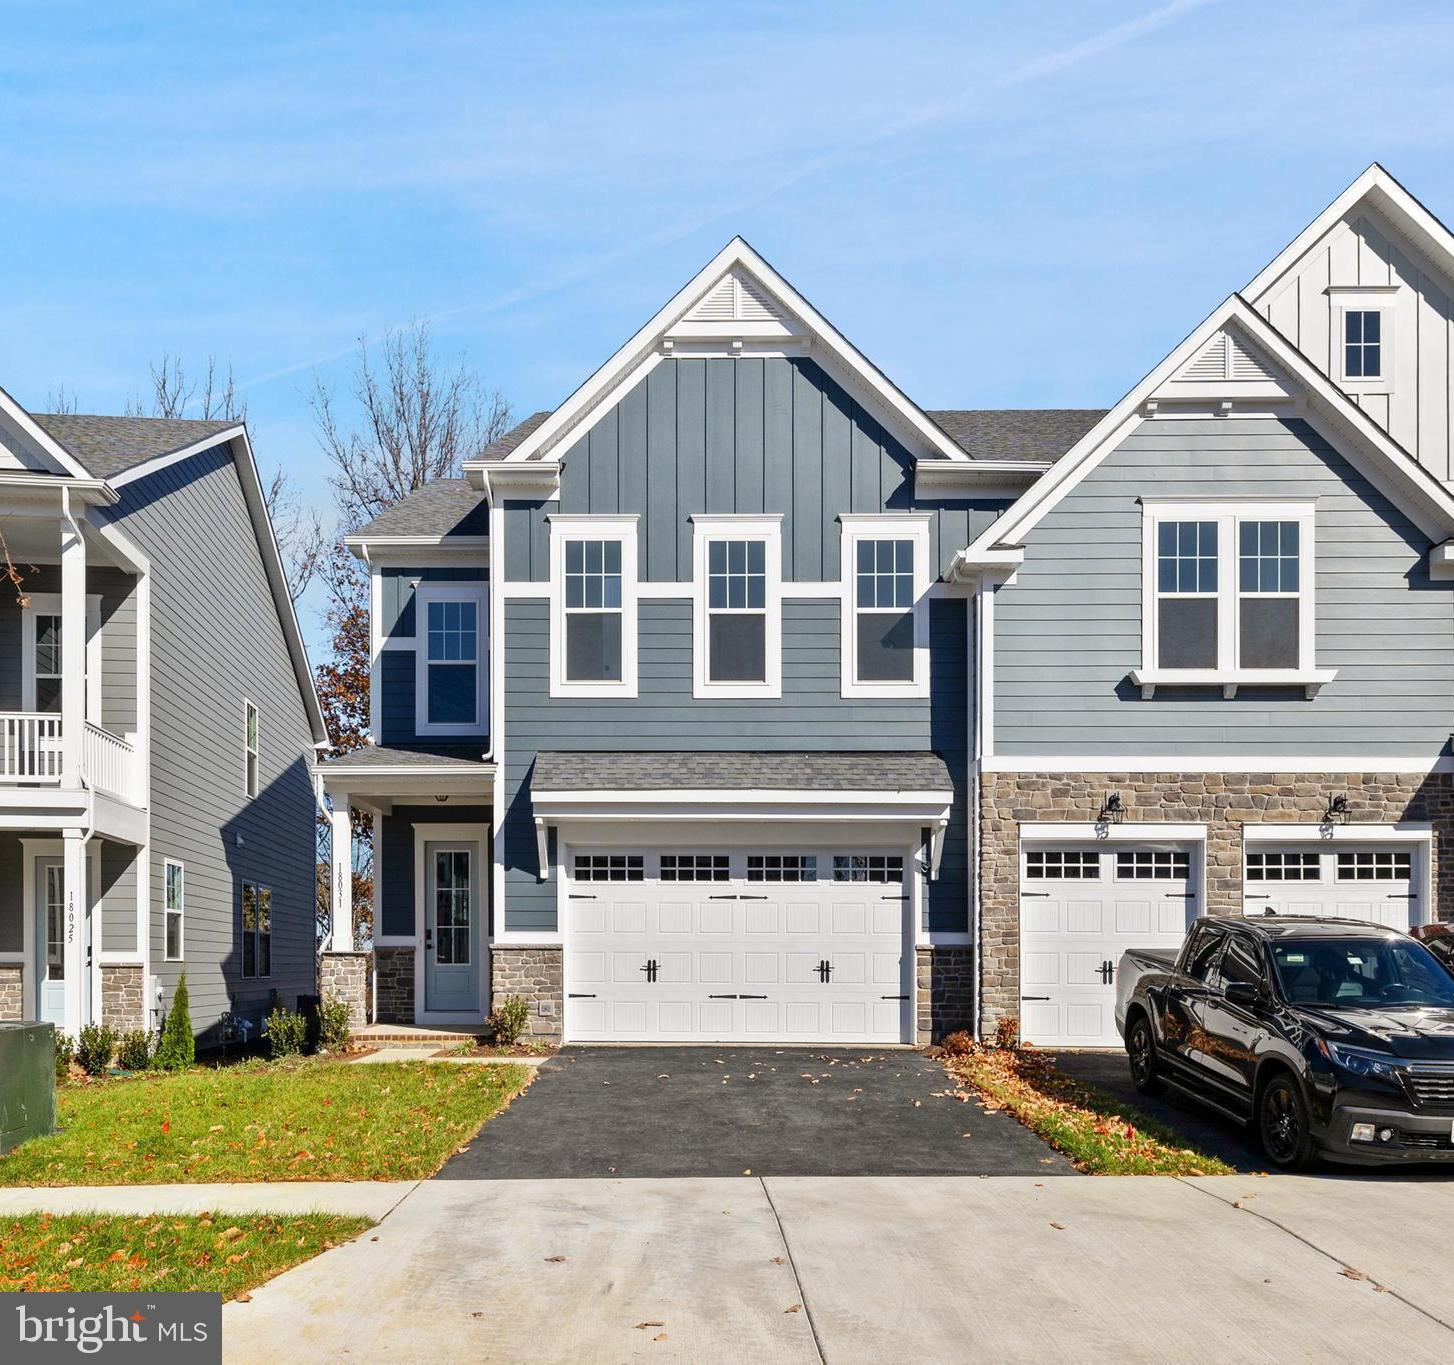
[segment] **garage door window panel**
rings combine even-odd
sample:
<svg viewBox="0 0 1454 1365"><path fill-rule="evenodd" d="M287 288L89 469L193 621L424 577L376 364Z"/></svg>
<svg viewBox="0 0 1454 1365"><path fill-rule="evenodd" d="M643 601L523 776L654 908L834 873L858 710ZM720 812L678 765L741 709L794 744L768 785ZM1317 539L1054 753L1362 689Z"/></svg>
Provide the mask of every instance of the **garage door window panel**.
<svg viewBox="0 0 1454 1365"><path fill-rule="evenodd" d="M623 854L593 854L589 855L576 855L573 862L573 878L578 881L589 882L639 882L645 879L645 861L643 855Z"/></svg>
<svg viewBox="0 0 1454 1365"><path fill-rule="evenodd" d="M1316 882L1322 877L1321 855L1315 852L1296 852L1270 851L1266 852L1252 852L1247 855L1247 877L1250 882Z"/></svg>
<svg viewBox="0 0 1454 1365"><path fill-rule="evenodd" d="M1033 849L1025 854L1025 868L1027 877L1036 880L1099 880L1101 873L1101 855L1097 850Z"/></svg>
<svg viewBox="0 0 1454 1365"><path fill-rule="evenodd" d="M1190 855L1183 851L1161 850L1121 850L1116 853L1116 875L1118 880L1126 881L1145 880L1185 880L1190 874Z"/></svg>
<svg viewBox="0 0 1454 1365"><path fill-rule="evenodd" d="M835 855L833 859L833 881L838 882L861 882L894 883L901 882L903 878L903 857L894 855Z"/></svg>
<svg viewBox="0 0 1454 1365"><path fill-rule="evenodd" d="M812 854L765 854L747 856L747 878L748 882L791 883L816 882L818 878L817 857Z"/></svg>
<svg viewBox="0 0 1454 1365"><path fill-rule="evenodd" d="M662 854L660 860L660 870L661 880L667 882L716 882L730 880L730 857L725 854Z"/></svg>
<svg viewBox="0 0 1454 1365"><path fill-rule="evenodd" d="M1337 855L1336 875L1339 881L1355 882L1372 881L1408 881L1412 876L1412 854L1406 851L1384 850L1341 852Z"/></svg>

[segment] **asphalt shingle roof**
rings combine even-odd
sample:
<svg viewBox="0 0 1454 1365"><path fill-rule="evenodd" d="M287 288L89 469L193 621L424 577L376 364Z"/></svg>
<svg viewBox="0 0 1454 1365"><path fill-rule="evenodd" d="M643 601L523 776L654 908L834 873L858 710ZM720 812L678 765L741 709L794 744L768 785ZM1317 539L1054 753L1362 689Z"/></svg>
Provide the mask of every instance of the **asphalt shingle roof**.
<svg viewBox="0 0 1454 1365"><path fill-rule="evenodd" d="M721 789L952 791L952 783L946 762L933 752L626 752L542 751L537 754L530 785L533 791Z"/></svg>
<svg viewBox="0 0 1454 1365"><path fill-rule="evenodd" d="M356 533L359 537L411 536L488 535L488 518L484 493L471 487L467 479L456 477L436 480L414 491L386 510Z"/></svg>
<svg viewBox="0 0 1454 1365"><path fill-rule="evenodd" d="M366 773L375 769L401 767L479 769L482 765L482 744L396 747L371 744L324 761L320 765L332 771L358 771Z"/></svg>
<svg viewBox="0 0 1454 1365"><path fill-rule="evenodd" d="M1052 462L1063 455L1105 415L1104 409L992 409L988 410L930 410L925 414L974 459Z"/></svg>
<svg viewBox="0 0 1454 1365"><path fill-rule="evenodd" d="M525 419L499 439L485 448L480 457L485 459L498 459L508 454L529 436L552 414L548 409L534 413Z"/></svg>
<svg viewBox="0 0 1454 1365"><path fill-rule="evenodd" d="M36 423L76 458L94 476L106 479L147 461L173 453L241 424L234 420L201 420L114 416L86 414L35 414L30 414Z"/></svg>

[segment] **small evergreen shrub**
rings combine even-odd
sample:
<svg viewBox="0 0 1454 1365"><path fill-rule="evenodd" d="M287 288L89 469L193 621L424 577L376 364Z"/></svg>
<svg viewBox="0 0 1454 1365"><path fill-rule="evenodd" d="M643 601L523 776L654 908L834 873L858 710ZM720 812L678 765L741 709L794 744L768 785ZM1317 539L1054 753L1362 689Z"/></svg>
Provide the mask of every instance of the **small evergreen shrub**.
<svg viewBox="0 0 1454 1365"><path fill-rule="evenodd" d="M173 997L171 1010L167 1014L152 1064L159 1069L172 1071L185 1070L195 1062L195 1040L190 1019L186 976L184 972L179 980Z"/></svg>
<svg viewBox="0 0 1454 1365"><path fill-rule="evenodd" d="M526 1031L529 1019L529 1005L522 997L512 995L505 998L491 1013L486 1023L491 1037L496 1044L510 1046L517 1044Z"/></svg>
<svg viewBox="0 0 1454 1365"><path fill-rule="evenodd" d="M350 1009L347 1002L336 997L330 996L324 998L317 1008L318 1047L327 1052L340 1052L346 1049L351 1039Z"/></svg>
<svg viewBox="0 0 1454 1365"><path fill-rule="evenodd" d="M309 1019L303 1014L278 1005L267 1017L265 1025L270 1057L276 1059L303 1055L308 1045Z"/></svg>
<svg viewBox="0 0 1454 1365"><path fill-rule="evenodd" d="M75 1059L75 1045L70 1036L57 1029L55 1033L55 1067L57 1081L65 1081L69 1076L70 1069Z"/></svg>
<svg viewBox="0 0 1454 1365"><path fill-rule="evenodd" d="M81 1029L75 1051L75 1060L90 1075L104 1075L111 1062L117 1040L117 1034L109 1025L94 1023L85 1026Z"/></svg>
<svg viewBox="0 0 1454 1365"><path fill-rule="evenodd" d="M144 1071L151 1065L152 1047L152 1036L144 1028L123 1032L117 1041L116 1054L117 1065L124 1071Z"/></svg>

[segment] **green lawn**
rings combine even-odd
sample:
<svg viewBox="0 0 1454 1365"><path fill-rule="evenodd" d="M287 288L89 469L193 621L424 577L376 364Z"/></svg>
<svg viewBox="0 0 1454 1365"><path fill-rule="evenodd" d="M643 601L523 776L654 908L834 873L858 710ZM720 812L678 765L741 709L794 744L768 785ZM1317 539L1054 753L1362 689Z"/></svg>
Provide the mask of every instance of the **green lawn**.
<svg viewBox="0 0 1454 1365"><path fill-rule="evenodd" d="M316 1214L281 1217L261 1215L137 1216L43 1214L0 1219L0 1291L140 1292L145 1291L218 1291L228 1300L287 1269L353 1237L373 1225L368 1219Z"/></svg>
<svg viewBox="0 0 1454 1365"><path fill-rule="evenodd" d="M420 1062L361 1065L312 1060L286 1064L253 1063L62 1086L58 1095L59 1133L25 1143L0 1159L0 1185L110 1185L205 1182L408 1179L426 1177L530 1082L531 1070L516 1066L455 1066Z"/></svg>

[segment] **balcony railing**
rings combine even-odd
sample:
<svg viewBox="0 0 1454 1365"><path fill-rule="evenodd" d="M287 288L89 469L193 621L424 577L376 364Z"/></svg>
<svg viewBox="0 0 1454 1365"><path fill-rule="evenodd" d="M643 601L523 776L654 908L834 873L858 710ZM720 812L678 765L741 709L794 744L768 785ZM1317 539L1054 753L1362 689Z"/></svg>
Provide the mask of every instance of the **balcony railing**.
<svg viewBox="0 0 1454 1365"><path fill-rule="evenodd" d="M7 712L0 714L0 783L15 784L58 784L61 780L63 762L61 720L57 714Z"/></svg>
<svg viewBox="0 0 1454 1365"><path fill-rule="evenodd" d="M4 712L0 714L0 785L61 785L63 775L64 751L61 717L53 713ZM90 721L85 723L82 739L81 768L83 783L92 789L128 801L136 801L137 763L133 745Z"/></svg>

